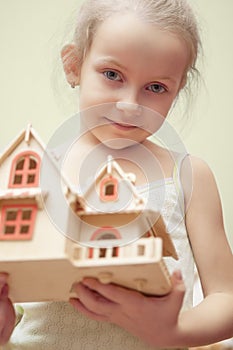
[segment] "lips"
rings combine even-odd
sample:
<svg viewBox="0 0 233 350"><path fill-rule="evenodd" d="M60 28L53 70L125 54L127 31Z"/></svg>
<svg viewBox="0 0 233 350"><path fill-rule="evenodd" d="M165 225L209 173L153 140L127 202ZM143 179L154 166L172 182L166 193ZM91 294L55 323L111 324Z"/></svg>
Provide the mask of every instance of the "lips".
<svg viewBox="0 0 233 350"><path fill-rule="evenodd" d="M138 127L139 126L128 123L120 123L106 117L104 117L104 120L108 123L106 124L110 124L115 127L121 130L125 130L125 131L134 129Z"/></svg>

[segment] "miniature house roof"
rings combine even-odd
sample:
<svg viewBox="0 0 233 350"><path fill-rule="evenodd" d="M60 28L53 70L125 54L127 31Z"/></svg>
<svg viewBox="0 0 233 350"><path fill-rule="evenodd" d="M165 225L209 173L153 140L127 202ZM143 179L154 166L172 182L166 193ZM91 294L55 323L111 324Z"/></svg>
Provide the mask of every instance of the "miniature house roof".
<svg viewBox="0 0 233 350"><path fill-rule="evenodd" d="M4 162L17 148L24 140L29 147L33 138L40 147L44 157L46 158L46 165L48 164L53 167L62 181L64 188L64 195L69 193L72 200L77 202L80 201L80 205L84 205L81 197L80 199L77 192L67 179L64 174L62 174L57 164L56 159L52 152L48 153L50 152L46 149L46 146L30 123L28 126L20 132L17 136L4 150L0 156L0 167ZM39 207L42 207L42 203L48 194L48 191L44 191L40 188L36 187L37 188L31 187L33 188L17 188L4 190L0 189L0 200L7 199L16 199L33 198L36 200Z"/></svg>
<svg viewBox="0 0 233 350"><path fill-rule="evenodd" d="M40 138L36 132L32 127L31 124L28 124L27 128L22 130L17 136L6 148L2 153L0 156L0 165L4 162L7 157L16 149L23 140L29 145L30 145L31 139L34 138L41 147L44 151L45 150L45 146L43 142Z"/></svg>
<svg viewBox="0 0 233 350"><path fill-rule="evenodd" d="M39 188L27 188L29 189L22 188L18 188L20 189L16 189L12 190L13 189L1 190L0 188L0 202L1 200L14 199L26 199L30 198L35 199L37 203L39 208L42 208L43 206L43 199L45 199L47 195L47 192L41 191L41 189Z"/></svg>
<svg viewBox="0 0 233 350"><path fill-rule="evenodd" d="M88 195L104 177L105 176L113 177L117 174L118 179L124 180L125 183L128 188L133 195L135 203L135 206L140 206L144 204L144 200L138 193L133 183L135 180L135 175L131 173L125 173L118 163L115 161L111 155L110 154L107 158L107 162L103 165L96 177L93 181L84 192L82 195L85 199Z"/></svg>

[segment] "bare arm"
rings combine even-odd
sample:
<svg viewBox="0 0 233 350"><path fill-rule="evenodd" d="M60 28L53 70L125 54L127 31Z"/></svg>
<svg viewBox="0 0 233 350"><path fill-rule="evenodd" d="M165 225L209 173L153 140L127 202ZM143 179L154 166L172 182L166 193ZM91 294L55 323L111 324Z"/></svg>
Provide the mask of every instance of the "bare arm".
<svg viewBox="0 0 233 350"><path fill-rule="evenodd" d="M192 159L193 177L193 188L192 195L186 217L186 223L195 259L199 273L204 294L204 301L191 310L180 315L180 325L183 336L183 341L190 346L194 346L208 343L218 341L224 338L229 338L233 336L233 256L225 234L220 200L216 184L213 176L207 165L203 162L197 159Z"/></svg>

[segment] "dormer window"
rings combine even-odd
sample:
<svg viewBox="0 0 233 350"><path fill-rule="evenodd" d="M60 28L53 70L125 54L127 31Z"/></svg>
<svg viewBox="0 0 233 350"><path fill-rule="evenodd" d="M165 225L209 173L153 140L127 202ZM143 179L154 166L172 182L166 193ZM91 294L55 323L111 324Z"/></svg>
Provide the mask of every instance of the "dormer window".
<svg viewBox="0 0 233 350"><path fill-rule="evenodd" d="M24 152L20 154L14 159L12 164L10 178L9 187L13 188L26 187L37 187L38 185L39 179L40 157L34 152Z"/></svg>
<svg viewBox="0 0 233 350"><path fill-rule="evenodd" d="M114 195L114 191L115 187L113 183L107 183L105 186L104 192L105 191L104 195L108 197L108 196L112 196Z"/></svg>
<svg viewBox="0 0 233 350"><path fill-rule="evenodd" d="M118 197L118 180L115 178L111 176L108 176L103 179L100 184L100 196L101 200L106 201L116 201Z"/></svg>

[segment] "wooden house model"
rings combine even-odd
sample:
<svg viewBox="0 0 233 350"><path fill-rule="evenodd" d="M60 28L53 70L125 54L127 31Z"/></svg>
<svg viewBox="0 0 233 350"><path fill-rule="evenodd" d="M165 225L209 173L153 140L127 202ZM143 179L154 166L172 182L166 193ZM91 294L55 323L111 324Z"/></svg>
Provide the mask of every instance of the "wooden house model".
<svg viewBox="0 0 233 350"><path fill-rule="evenodd" d="M50 154L45 154L45 146L33 128L28 125L13 141L0 156L0 271L10 273L10 296L14 302L56 300L65 300L69 298L72 284L86 276L96 277L103 283L112 282L150 294L162 295L168 293L171 286L169 273L163 260L163 256L177 257L173 244L165 229L161 216L152 210L145 208L144 200L139 196L133 183L132 175L125 174L118 164L110 156L96 176L95 182L87 187L84 194L80 194L67 180L64 175L59 174L55 161ZM51 170L51 177L40 186L41 169L44 165ZM60 196L55 202L52 193L56 193ZM129 232L135 232L135 237L129 236Z"/></svg>

